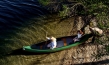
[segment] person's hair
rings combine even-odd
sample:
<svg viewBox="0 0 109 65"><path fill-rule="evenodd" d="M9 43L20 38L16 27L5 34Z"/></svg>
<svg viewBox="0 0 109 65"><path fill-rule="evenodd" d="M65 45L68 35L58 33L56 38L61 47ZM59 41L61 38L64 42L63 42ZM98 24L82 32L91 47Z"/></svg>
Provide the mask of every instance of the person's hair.
<svg viewBox="0 0 109 65"><path fill-rule="evenodd" d="M54 36L50 35L48 35L49 38L50 36L50 38Z"/></svg>
<svg viewBox="0 0 109 65"><path fill-rule="evenodd" d="M80 32L78 33L82 34L84 33L80 30L78 30L77 33Z"/></svg>
<svg viewBox="0 0 109 65"><path fill-rule="evenodd" d="M80 30L77 30L77 32L80 32Z"/></svg>

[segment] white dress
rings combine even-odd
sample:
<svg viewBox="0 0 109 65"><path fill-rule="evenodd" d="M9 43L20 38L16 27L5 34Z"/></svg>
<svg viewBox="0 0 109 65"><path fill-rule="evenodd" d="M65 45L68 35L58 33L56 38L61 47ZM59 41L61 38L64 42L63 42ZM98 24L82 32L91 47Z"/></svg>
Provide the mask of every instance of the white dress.
<svg viewBox="0 0 109 65"><path fill-rule="evenodd" d="M74 40L74 42L79 41L82 36L82 34L78 33L76 37L72 40Z"/></svg>
<svg viewBox="0 0 109 65"><path fill-rule="evenodd" d="M51 43L50 43L46 46L51 48L49 49L53 49L56 48L57 45L56 38L52 37L51 38L47 37L45 37L49 40L51 40Z"/></svg>
<svg viewBox="0 0 109 65"><path fill-rule="evenodd" d="M83 35L79 33L77 34L78 38L81 38L82 36Z"/></svg>

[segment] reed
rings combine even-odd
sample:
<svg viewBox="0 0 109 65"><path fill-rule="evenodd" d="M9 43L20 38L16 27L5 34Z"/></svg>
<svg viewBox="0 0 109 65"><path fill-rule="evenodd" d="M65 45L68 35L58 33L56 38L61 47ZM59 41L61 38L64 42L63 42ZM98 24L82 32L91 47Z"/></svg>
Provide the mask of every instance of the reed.
<svg viewBox="0 0 109 65"><path fill-rule="evenodd" d="M46 21L44 18L40 19L36 20L38 19L34 19L27 22L31 22L27 24L31 24L32 25L23 26L25 27L20 27L16 30L13 30L13 33L15 34L10 34L9 32L10 37L9 38L5 38L5 39L2 46L0 46L0 48L3 50L0 50L1 51L0 58L1 56L0 61L0 63L3 65L26 65L36 62L35 60L39 60L36 58L43 56L44 56L47 54L43 55L38 55L40 56L35 55L33 57L33 55L28 56L21 54L24 52L20 51L17 50L21 49L24 45L30 45L35 44L39 42L45 41L46 39L46 34L47 36L49 35L53 35L55 37L60 37L68 35L67 31L68 32L72 29L69 29L73 26L72 25L68 24L74 20L72 18L72 21L67 19L68 20L62 21L60 24L59 21L60 19L55 17L53 18L54 17L49 17ZM34 60L32 59L31 61L31 57L32 58L35 56ZM50 56L53 57L55 56ZM45 23L47 24L44 24Z"/></svg>

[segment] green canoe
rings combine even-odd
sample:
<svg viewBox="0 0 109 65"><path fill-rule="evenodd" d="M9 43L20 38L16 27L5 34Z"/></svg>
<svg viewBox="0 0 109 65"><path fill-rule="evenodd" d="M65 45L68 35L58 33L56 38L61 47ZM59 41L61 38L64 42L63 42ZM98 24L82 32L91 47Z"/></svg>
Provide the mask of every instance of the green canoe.
<svg viewBox="0 0 109 65"><path fill-rule="evenodd" d="M23 46L23 50L25 51L37 53L48 53L55 52L67 49L78 45L88 40L88 38L89 38L93 35L89 34L87 34L83 36L80 41L74 43L72 42L74 37L75 36L69 36L58 38L57 39L57 47L54 49L53 50L48 48L47 45L48 44L51 42L49 41L50 40L39 43L29 46Z"/></svg>

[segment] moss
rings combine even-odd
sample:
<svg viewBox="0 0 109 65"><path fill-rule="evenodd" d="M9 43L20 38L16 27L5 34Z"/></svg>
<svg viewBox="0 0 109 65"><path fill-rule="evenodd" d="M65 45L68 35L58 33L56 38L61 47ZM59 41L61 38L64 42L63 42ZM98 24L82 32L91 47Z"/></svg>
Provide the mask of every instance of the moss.
<svg viewBox="0 0 109 65"><path fill-rule="evenodd" d="M67 5L63 5L63 11L60 11L59 14L60 17L64 18L68 15L69 7L68 9Z"/></svg>
<svg viewBox="0 0 109 65"><path fill-rule="evenodd" d="M109 53L109 45L107 46L105 46L106 51Z"/></svg>
<svg viewBox="0 0 109 65"><path fill-rule="evenodd" d="M38 0L39 2L40 3L45 6L49 4L50 2L50 0Z"/></svg>

